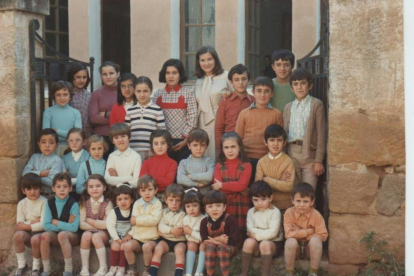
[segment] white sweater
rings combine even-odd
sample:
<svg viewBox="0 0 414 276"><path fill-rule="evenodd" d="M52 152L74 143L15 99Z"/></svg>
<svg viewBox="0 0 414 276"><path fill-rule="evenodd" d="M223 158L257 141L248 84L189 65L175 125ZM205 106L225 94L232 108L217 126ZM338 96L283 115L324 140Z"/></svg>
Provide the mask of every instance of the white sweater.
<svg viewBox="0 0 414 276"><path fill-rule="evenodd" d="M192 231L191 236L186 234L186 238L188 241L192 241L198 243L202 242L201 241L200 230L200 226L201 220L205 218L205 214L201 214L197 217L192 217L188 215L185 216L183 220L183 226L187 226L186 225L190 227Z"/></svg>
<svg viewBox="0 0 414 276"><path fill-rule="evenodd" d="M279 209L272 205L270 205L266 210L262 211L255 211L254 207L249 210L247 216L247 230L255 234L257 241L264 241L262 240L271 241L283 241L283 233L281 230L281 214Z"/></svg>
<svg viewBox="0 0 414 276"><path fill-rule="evenodd" d="M48 199L41 195L35 200L31 200L27 198L22 199L18 204L17 208L16 223L22 222L31 226L33 232L39 232L44 230L43 226L44 210ZM33 224L30 222L40 218L40 222Z"/></svg>
<svg viewBox="0 0 414 276"><path fill-rule="evenodd" d="M158 230L164 235L163 237L171 241L185 241L186 239L185 235L182 235L177 238L172 234L170 232L171 229L177 227L183 226L183 220L186 214L185 212L181 210L176 212L170 211L168 207L163 210L162 217L158 225Z"/></svg>

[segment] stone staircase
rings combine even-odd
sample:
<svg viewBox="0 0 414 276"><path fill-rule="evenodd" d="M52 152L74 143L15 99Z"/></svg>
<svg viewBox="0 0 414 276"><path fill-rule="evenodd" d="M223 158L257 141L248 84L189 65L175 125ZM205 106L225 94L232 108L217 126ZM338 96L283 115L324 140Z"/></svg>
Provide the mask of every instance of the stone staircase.
<svg viewBox="0 0 414 276"><path fill-rule="evenodd" d="M327 271L333 275L355 275L358 271L358 267L351 265L338 265L330 264L326 255L324 255L321 262L321 268L326 271ZM161 276L171 276L174 274L175 260L175 254L171 252L163 256L160 269L158 275ZM56 271L63 268L63 258L60 247L51 247L51 262L52 270ZM284 275L285 267L283 256L273 259L273 275L268 276ZM79 273L81 266L80 248L78 246L73 249L72 259L73 259L74 272ZM90 261L90 270L92 276L97 270L99 265L97 256L94 248L91 248ZM295 265L296 269L301 269L308 272L309 266L309 261L303 260L296 260ZM231 266L231 271L239 271L240 265L240 253L232 259ZM254 275L260 275L261 262L260 257L256 258L253 258L251 266L258 273ZM139 270L139 274L140 276L144 268L142 253L138 253L137 256L137 266ZM28 264L30 268L32 264L31 249L27 248L26 253L26 257L29 262ZM109 264L109 256L110 250L107 246L107 251L108 266ZM29 272L23 276L30 276ZM220 273L216 273L215 276L220 276ZM13 273L9 276L14 276L14 270ZM219 271L218 266L215 271Z"/></svg>

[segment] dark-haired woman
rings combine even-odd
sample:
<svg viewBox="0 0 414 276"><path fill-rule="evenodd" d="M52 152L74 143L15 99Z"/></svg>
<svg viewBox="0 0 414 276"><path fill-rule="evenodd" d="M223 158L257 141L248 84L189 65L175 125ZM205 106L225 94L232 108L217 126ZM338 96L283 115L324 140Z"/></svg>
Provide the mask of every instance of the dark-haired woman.
<svg viewBox="0 0 414 276"><path fill-rule="evenodd" d="M182 159L186 159L191 153L187 146L187 137L189 132L196 127L197 119L197 105L193 88L191 87L184 87L182 85L187 79L183 63L177 59L169 59L164 64L159 74L159 82L166 83L165 87L156 91L153 96L153 102L163 109L166 127L172 138L173 145L172 149L169 153L170 158L174 159L178 164Z"/></svg>
<svg viewBox="0 0 414 276"><path fill-rule="evenodd" d="M120 66L110 61L105 61L99 69L101 75L103 86L92 93L89 109L89 119L93 126L92 133L95 134L101 135L109 145L109 151L103 156L106 161L109 155L114 149L114 145L109 138L109 130L110 116L112 107L117 101L117 85L120 72Z"/></svg>
<svg viewBox="0 0 414 276"><path fill-rule="evenodd" d="M213 47L209 46L206 46L199 49L196 55L195 73L198 79L195 86L195 92L198 105L198 127L205 130L208 133L210 142L205 155L215 160L216 155L215 150L215 141L214 134L215 120L219 102L224 92L232 91L232 87L227 78L228 72L223 70L222 66L217 53Z"/></svg>
<svg viewBox="0 0 414 276"><path fill-rule="evenodd" d="M74 62L71 66L68 72L67 81L72 83L73 87L73 94L72 98L69 103L69 105L78 110L81 114L82 124L82 128L85 134L86 139L91 135L92 129L89 118L89 106L91 97L91 93L86 90L90 82L90 78L88 70L85 65L79 62Z"/></svg>

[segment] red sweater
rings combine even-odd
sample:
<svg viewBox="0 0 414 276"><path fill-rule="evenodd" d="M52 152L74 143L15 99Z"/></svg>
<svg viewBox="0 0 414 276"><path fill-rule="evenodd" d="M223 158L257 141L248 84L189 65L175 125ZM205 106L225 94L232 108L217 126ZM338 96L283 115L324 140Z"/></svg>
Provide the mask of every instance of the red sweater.
<svg viewBox="0 0 414 276"><path fill-rule="evenodd" d="M147 174L151 175L155 180L158 188L158 192L163 192L166 188L168 186L174 182L176 176L177 170L177 163L173 159L169 158L167 154L165 154L160 156L156 155L149 159L145 160L141 168L140 176Z"/></svg>
<svg viewBox="0 0 414 276"><path fill-rule="evenodd" d="M246 190L248 186L252 172L252 168L250 162L243 163L245 168L239 177L238 181L228 182L223 182L222 185L221 191L227 194L242 192ZM225 163L228 169L229 175L234 179L236 175L239 162L238 158L231 160L226 160ZM221 165L220 163L217 163L215 169L214 175L214 179L216 179L221 182L222 182Z"/></svg>
<svg viewBox="0 0 414 276"><path fill-rule="evenodd" d="M124 123L125 121L126 111L124 105L118 105L116 102L112 107L110 117L110 126L114 125L116 123Z"/></svg>

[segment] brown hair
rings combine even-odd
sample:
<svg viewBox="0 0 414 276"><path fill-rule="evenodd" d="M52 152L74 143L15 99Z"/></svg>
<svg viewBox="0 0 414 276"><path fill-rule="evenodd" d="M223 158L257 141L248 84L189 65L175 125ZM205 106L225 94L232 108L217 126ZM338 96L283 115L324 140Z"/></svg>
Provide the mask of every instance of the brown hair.
<svg viewBox="0 0 414 276"><path fill-rule="evenodd" d="M86 150L89 152L92 143L102 142L104 149L104 153L106 153L109 149L109 147L107 143L102 136L95 134L93 135L91 135L87 140L87 142L85 146Z"/></svg>
<svg viewBox="0 0 414 276"><path fill-rule="evenodd" d="M113 139L115 136L122 135L127 135L130 140L131 136L131 132L130 128L127 124L123 123L116 123L110 127L109 130L109 136L112 143L113 143Z"/></svg>
<svg viewBox="0 0 414 276"><path fill-rule="evenodd" d="M217 158L217 163L219 163L223 166L227 158L226 157L223 150L223 143L227 140L234 139L237 143L240 149L238 158L241 162L246 163L244 162L249 162L249 159L244 149L244 146L240 136L235 132L230 132L223 134L223 135L220 141L220 145L219 154Z"/></svg>
<svg viewBox="0 0 414 276"><path fill-rule="evenodd" d="M175 197L178 197L182 199L183 198L184 190L182 186L178 184L172 183L174 184L170 184L166 189L164 193L165 197L165 201L169 196Z"/></svg>
<svg viewBox="0 0 414 276"><path fill-rule="evenodd" d="M202 143L206 143L206 146L210 145L209 144L209 138L207 132L204 130L199 128L195 128L190 131L187 138L187 143L190 144L194 141Z"/></svg>
<svg viewBox="0 0 414 276"><path fill-rule="evenodd" d="M198 50L196 54L195 71L195 75L197 78L201 78L205 76L205 73L201 68L199 60L200 60L200 56L207 53L210 53L215 61L215 66L212 72L213 76L219 75L223 73L224 71L221 64L219 57L216 51L213 47L209 46L204 46Z"/></svg>
<svg viewBox="0 0 414 276"><path fill-rule="evenodd" d="M85 140L86 138L85 132L80 128L74 128L70 129L67 135L67 139L69 140L70 133L71 134L76 133L80 134L80 135L82 138L82 140ZM69 146L64 152L64 154L66 154L72 151Z"/></svg>
<svg viewBox="0 0 414 276"><path fill-rule="evenodd" d="M147 174L141 176L138 181L137 186L137 190L144 189L151 185L155 188L153 189L157 189L157 185L155 180L151 175Z"/></svg>
<svg viewBox="0 0 414 276"><path fill-rule="evenodd" d="M70 187L71 185L71 180L70 176L66 173L62 173L64 172L60 173L57 173L54 177L52 181L53 185L52 183L53 188L57 183L58 181L62 181L66 180L66 181Z"/></svg>
<svg viewBox="0 0 414 276"><path fill-rule="evenodd" d="M41 177L38 175L34 173L26 173L22 178L20 183L21 185L21 189L30 189L32 188L37 189L41 189L42 187Z"/></svg>
<svg viewBox="0 0 414 276"><path fill-rule="evenodd" d="M295 195L298 194L303 198L304 197L310 197L312 201L314 198L315 200L315 189L309 184L305 182L300 182L302 183L296 183L298 184L294 185L291 193L292 198L294 198Z"/></svg>
<svg viewBox="0 0 414 276"><path fill-rule="evenodd" d="M227 205L228 202L227 197L224 193L216 190L210 190L203 198L203 203L204 207L209 204L222 203L226 205Z"/></svg>
<svg viewBox="0 0 414 276"><path fill-rule="evenodd" d="M73 85L69 82L61 80L62 81L58 81L53 84L49 92L49 98L55 101L55 93L60 90L62 89L66 89L69 93L70 95L70 99L72 99L73 95Z"/></svg>
<svg viewBox="0 0 414 276"><path fill-rule="evenodd" d="M84 185L85 185L85 188L82 193L80 197L80 202L79 200L80 207L84 207L86 202L90 197L89 193L88 192L88 182L91 180L97 180L106 188L104 192L103 193L104 199L108 199L111 200L111 186L107 184L107 183L104 178L104 177L98 174L93 174L89 176Z"/></svg>

